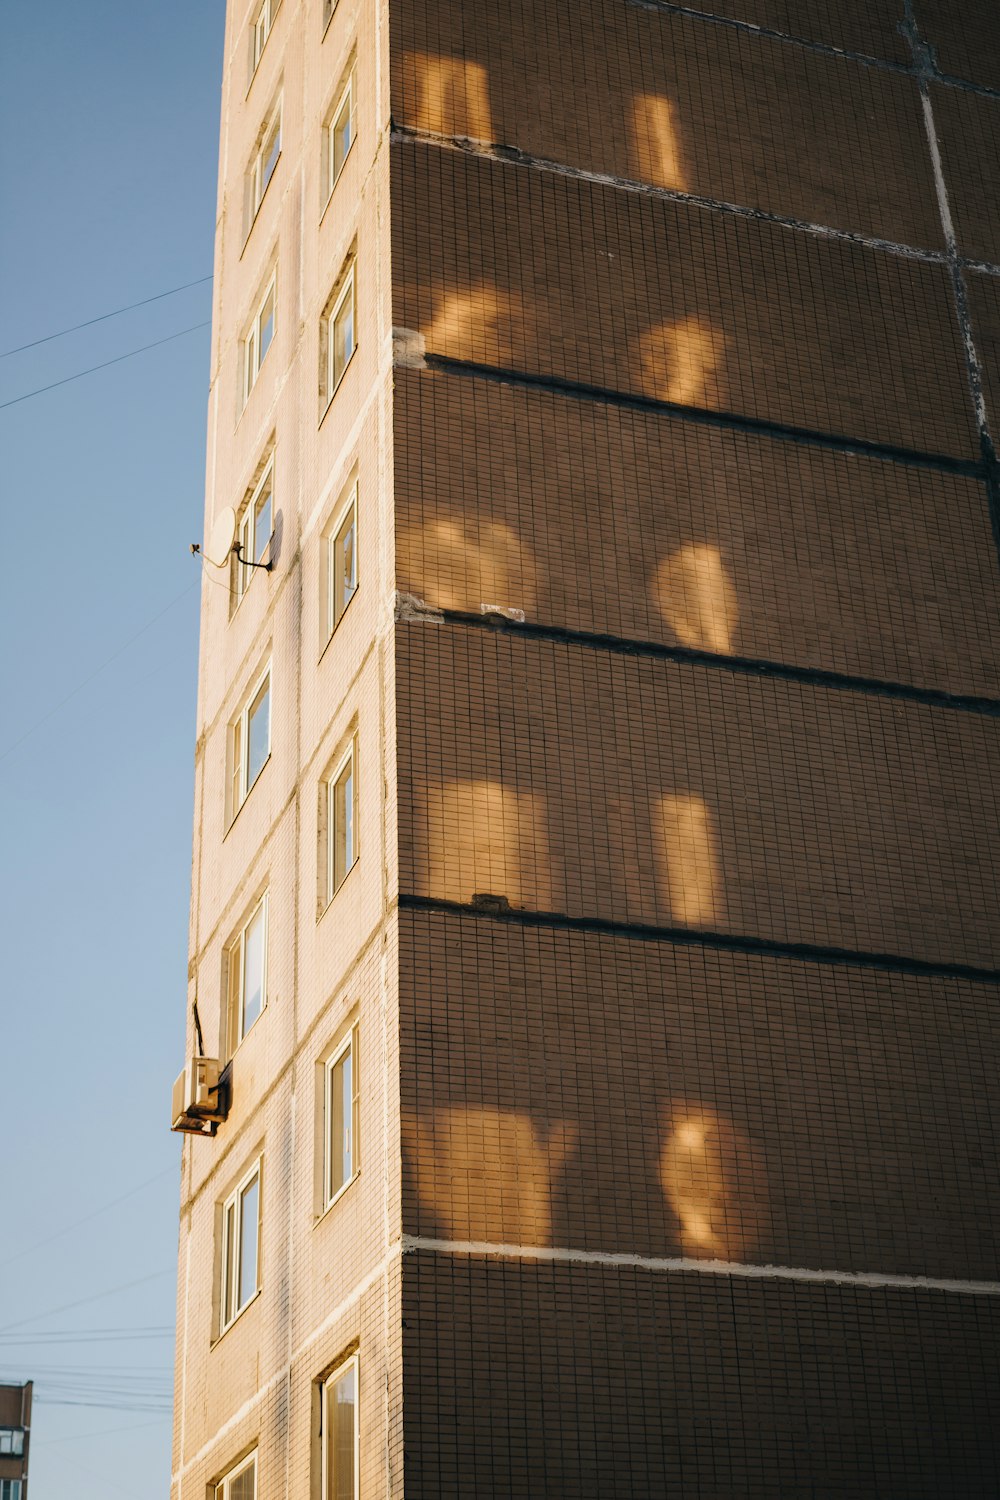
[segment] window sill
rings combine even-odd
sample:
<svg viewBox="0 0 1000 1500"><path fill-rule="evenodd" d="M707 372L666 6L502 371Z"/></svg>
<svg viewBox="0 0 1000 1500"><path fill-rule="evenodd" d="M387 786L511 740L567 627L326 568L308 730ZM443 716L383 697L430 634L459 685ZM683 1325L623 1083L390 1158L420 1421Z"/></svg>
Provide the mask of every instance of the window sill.
<svg viewBox="0 0 1000 1500"><path fill-rule="evenodd" d="M250 1299L241 1307L232 1320L225 1328L221 1330L212 1343L211 1348L215 1349L232 1329L236 1326L247 1311L261 1296L262 1288L258 1287Z"/></svg>
<svg viewBox="0 0 1000 1500"><path fill-rule="evenodd" d="M352 1177L343 1185L317 1216L314 1222L314 1228L318 1227L344 1197L352 1186L358 1181L361 1171L360 1166Z"/></svg>
<svg viewBox="0 0 1000 1500"><path fill-rule="evenodd" d="M282 154L280 149L273 169L246 232L238 260L242 260L253 233L255 227L267 198L270 187L276 175Z"/></svg>
<svg viewBox="0 0 1000 1500"><path fill-rule="evenodd" d="M337 187L351 158L357 136L353 136L347 154L342 163L336 178L327 196L322 208L319 223L321 229L331 204L336 194Z"/></svg>
<svg viewBox="0 0 1000 1500"><path fill-rule="evenodd" d="M357 353L358 346L356 342L351 355L323 409L318 424L318 429L321 428L336 398L346 379Z"/></svg>
<svg viewBox="0 0 1000 1500"><path fill-rule="evenodd" d="M360 862L360 850L353 863L329 899L319 912L317 918L317 925L322 920L335 903L337 898L347 884Z"/></svg>
<svg viewBox="0 0 1000 1500"><path fill-rule="evenodd" d="M359 589L359 585L356 585L351 597L329 635L327 637L321 649L317 662L318 665L324 658L347 614Z"/></svg>
<svg viewBox="0 0 1000 1500"><path fill-rule="evenodd" d="M243 809L246 805L253 791L271 758L270 750L242 801L230 820L223 836L223 843L235 825Z"/></svg>

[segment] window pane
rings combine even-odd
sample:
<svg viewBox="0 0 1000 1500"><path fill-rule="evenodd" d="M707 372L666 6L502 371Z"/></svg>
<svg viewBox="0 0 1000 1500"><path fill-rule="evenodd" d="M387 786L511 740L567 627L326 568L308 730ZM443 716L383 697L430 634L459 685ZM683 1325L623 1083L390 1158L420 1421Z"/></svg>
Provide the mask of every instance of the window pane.
<svg viewBox="0 0 1000 1500"><path fill-rule="evenodd" d="M334 608L334 626L338 623L344 611L352 598L357 586L355 537L356 533L356 510L353 505L334 541L333 576Z"/></svg>
<svg viewBox="0 0 1000 1500"><path fill-rule="evenodd" d="M249 790L267 759L269 752L269 701L270 679L267 677L250 708L248 716L248 744L246 790Z"/></svg>
<svg viewBox="0 0 1000 1500"><path fill-rule="evenodd" d="M245 348L245 383L244 396L247 397L255 382L258 365L256 350L257 346L256 330L254 329L248 335Z"/></svg>
<svg viewBox="0 0 1000 1500"><path fill-rule="evenodd" d="M338 1379L327 1387L326 1433L327 1453L327 1494L324 1500L354 1500L355 1487L356 1368L353 1364Z"/></svg>
<svg viewBox="0 0 1000 1500"><path fill-rule="evenodd" d="M254 1461L233 1478L229 1483L227 1500L254 1500L255 1486L255 1473L256 1465Z"/></svg>
<svg viewBox="0 0 1000 1500"><path fill-rule="evenodd" d="M354 863L354 806L353 783L353 755L334 786L333 804L334 890L337 889Z"/></svg>
<svg viewBox="0 0 1000 1500"><path fill-rule="evenodd" d="M275 322L275 303L274 290L272 289L269 293L260 314L260 351L258 364L262 363L273 339Z"/></svg>
<svg viewBox="0 0 1000 1500"><path fill-rule="evenodd" d="M233 724L232 804L232 812L234 816L242 801L243 795L243 749L242 716Z"/></svg>
<svg viewBox="0 0 1000 1500"><path fill-rule="evenodd" d="M263 154L263 168L261 176L260 194L261 198L274 172L280 152L280 122L276 121L271 134L265 146Z"/></svg>
<svg viewBox="0 0 1000 1500"><path fill-rule="evenodd" d="M236 1286L235 1263L235 1236L236 1206L234 1201L226 1206L224 1215L223 1256L223 1324L227 1325L235 1317L236 1307L235 1296Z"/></svg>
<svg viewBox="0 0 1000 1500"><path fill-rule="evenodd" d="M269 479L255 504L254 525L254 543L251 555L254 562L260 562L267 547L272 531L272 487Z"/></svg>
<svg viewBox="0 0 1000 1500"><path fill-rule="evenodd" d="M265 959L265 907L263 902L255 913L247 927L245 937L244 975L242 999L241 1034L245 1036L257 1019L263 1007Z"/></svg>
<svg viewBox="0 0 1000 1500"><path fill-rule="evenodd" d="M334 334L334 383L339 381L354 350L354 296L352 287L336 316Z"/></svg>
<svg viewBox="0 0 1000 1500"><path fill-rule="evenodd" d="M258 1211L259 1189L259 1175L243 1191L241 1198L240 1248L239 1259L239 1307L243 1307L257 1291Z"/></svg>
<svg viewBox="0 0 1000 1500"><path fill-rule="evenodd" d="M330 1084L330 1136L329 1140L330 1166L329 1197L333 1197L353 1176L353 1048L349 1047L331 1069Z"/></svg>
<svg viewBox="0 0 1000 1500"><path fill-rule="evenodd" d="M334 123L332 135L332 157L333 181L336 182L353 141L352 118L352 95L349 89L339 113Z"/></svg>

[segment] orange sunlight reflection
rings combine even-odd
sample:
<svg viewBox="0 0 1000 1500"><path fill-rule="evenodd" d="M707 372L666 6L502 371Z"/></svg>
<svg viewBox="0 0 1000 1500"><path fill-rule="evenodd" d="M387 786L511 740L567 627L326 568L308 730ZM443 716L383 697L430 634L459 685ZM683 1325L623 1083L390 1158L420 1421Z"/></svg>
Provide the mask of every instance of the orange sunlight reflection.
<svg viewBox="0 0 1000 1500"><path fill-rule="evenodd" d="M545 910L551 908L550 870L544 799L531 793L519 793L496 780L460 780L424 788L422 816L419 811L415 827L427 830L426 863L417 873L418 893L466 903L477 893L505 896L512 906L530 906Z"/></svg>
<svg viewBox="0 0 1000 1500"><path fill-rule="evenodd" d="M412 70L418 88L412 123L416 128L450 136L458 136L489 142L493 139L487 70L483 65L457 57L412 53L406 55L406 63Z"/></svg>
<svg viewBox="0 0 1000 1500"><path fill-rule="evenodd" d="M640 179L653 185L687 192L687 181L674 105L668 98L658 94L638 93L633 97L631 144L632 169Z"/></svg>
<svg viewBox="0 0 1000 1500"><path fill-rule="evenodd" d="M718 922L721 916L721 900L716 840L711 812L702 797L691 794L662 796L655 808L659 818L654 817L654 834L658 827L662 837L658 849L658 872L660 876L660 894L666 901L673 919L683 924L705 926Z"/></svg>
<svg viewBox="0 0 1000 1500"><path fill-rule="evenodd" d="M726 337L697 315L692 315L673 323L665 323L648 330L640 339L642 390L657 399L687 406L719 407L723 404L722 371L727 345Z"/></svg>
<svg viewBox="0 0 1000 1500"><path fill-rule="evenodd" d="M460 521L439 519L401 532L399 539L401 573L413 580L413 591L437 608L478 611L482 603L523 609L529 615L535 606L536 572L531 554L511 528L500 522Z"/></svg>
<svg viewBox="0 0 1000 1500"><path fill-rule="evenodd" d="M682 645L727 654L731 652L738 615L737 595L718 548L707 544L690 544L679 549L660 564L655 577L655 591L658 608Z"/></svg>
<svg viewBox="0 0 1000 1500"><path fill-rule="evenodd" d="M668 1134L660 1156L660 1178L666 1198L679 1219L683 1252L689 1256L738 1261L753 1250L759 1238L758 1216L766 1195L766 1177L762 1153L756 1145L727 1121L701 1105L674 1105Z"/></svg>
<svg viewBox="0 0 1000 1500"><path fill-rule="evenodd" d="M456 358L510 362L515 326L523 323L521 298L506 294L489 285L481 284L464 291L452 291L445 295L430 326L424 331L428 350Z"/></svg>
<svg viewBox="0 0 1000 1500"><path fill-rule="evenodd" d="M402 1125L404 1143L421 1205L433 1215L445 1236L454 1239L546 1246L552 1244L552 1201L554 1181L577 1142L578 1126L561 1121L540 1135L527 1115L493 1108L452 1105L418 1116L404 1113Z"/></svg>

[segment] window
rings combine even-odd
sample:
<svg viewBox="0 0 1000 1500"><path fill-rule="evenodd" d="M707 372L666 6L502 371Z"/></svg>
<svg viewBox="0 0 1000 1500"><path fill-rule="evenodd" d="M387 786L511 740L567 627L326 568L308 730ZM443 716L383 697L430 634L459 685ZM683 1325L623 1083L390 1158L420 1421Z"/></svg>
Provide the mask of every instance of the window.
<svg viewBox="0 0 1000 1500"><path fill-rule="evenodd" d="M243 401L245 405L256 382L261 366L273 340L276 326L276 273L273 273L243 340Z"/></svg>
<svg viewBox="0 0 1000 1500"><path fill-rule="evenodd" d="M280 0L262 0L254 13L251 28L251 79L258 66L277 11L280 5Z"/></svg>
<svg viewBox="0 0 1000 1500"><path fill-rule="evenodd" d="M326 632L327 638L333 634L357 589L357 481L351 488L348 503L335 520L326 537L326 585L327 607Z"/></svg>
<svg viewBox="0 0 1000 1500"><path fill-rule="evenodd" d="M359 1365L357 1355L353 1355L324 1381L321 1391L321 1500L357 1500L359 1472L359 1435L358 1402Z"/></svg>
<svg viewBox="0 0 1000 1500"><path fill-rule="evenodd" d="M221 1305L220 1333L226 1331L259 1291L260 1204L261 1162L260 1158L223 1206Z"/></svg>
<svg viewBox="0 0 1000 1500"><path fill-rule="evenodd" d="M266 1003L267 905L266 891L249 918L227 950L227 987L228 991L227 1056L231 1057L259 1017Z"/></svg>
<svg viewBox="0 0 1000 1500"><path fill-rule="evenodd" d="M246 174L246 220L245 233L249 235L267 188L275 170L281 152L281 106L279 101L268 118L258 141L256 150Z"/></svg>
<svg viewBox="0 0 1000 1500"><path fill-rule="evenodd" d="M0 1456L22 1457L24 1452L24 1430L20 1428L0 1428Z"/></svg>
<svg viewBox="0 0 1000 1500"><path fill-rule="evenodd" d="M326 198L331 195L355 140L354 73L352 69L342 90L326 127L326 138L325 147L327 167Z"/></svg>
<svg viewBox="0 0 1000 1500"><path fill-rule="evenodd" d="M324 1124L324 1209L329 1207L354 1179L359 1171L357 1029L355 1025L325 1065Z"/></svg>
<svg viewBox="0 0 1000 1500"><path fill-rule="evenodd" d="M273 533L273 458L267 464L259 479L248 495L241 510L237 530L238 553L233 555L233 591L236 605L240 602L257 570L252 564L261 563Z"/></svg>
<svg viewBox="0 0 1000 1500"><path fill-rule="evenodd" d="M358 854L357 819L356 737L327 783L327 815L328 845L327 892L328 900L332 898L357 860Z"/></svg>
<svg viewBox="0 0 1000 1500"><path fill-rule="evenodd" d="M331 400L356 349L356 307L354 267L353 262L343 279L326 319L326 402Z"/></svg>
<svg viewBox="0 0 1000 1500"><path fill-rule="evenodd" d="M323 0L323 24L324 30L329 24L337 5L338 0Z"/></svg>
<svg viewBox="0 0 1000 1500"><path fill-rule="evenodd" d="M255 683L242 709L230 726L230 797L229 822L235 817L270 755L270 664Z"/></svg>
<svg viewBox="0 0 1000 1500"><path fill-rule="evenodd" d="M0 1481L0 1500L21 1500L22 1492L22 1481L18 1479L5 1479Z"/></svg>
<svg viewBox="0 0 1000 1500"><path fill-rule="evenodd" d="M214 1500L256 1500L257 1493L256 1470L256 1452L238 1464L225 1475L214 1488Z"/></svg>

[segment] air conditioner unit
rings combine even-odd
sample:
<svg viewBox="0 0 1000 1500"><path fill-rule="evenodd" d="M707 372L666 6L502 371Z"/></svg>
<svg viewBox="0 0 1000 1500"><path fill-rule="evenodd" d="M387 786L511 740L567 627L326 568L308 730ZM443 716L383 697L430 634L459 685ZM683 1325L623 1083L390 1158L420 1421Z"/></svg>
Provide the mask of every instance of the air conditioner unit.
<svg viewBox="0 0 1000 1500"><path fill-rule="evenodd" d="M172 1097L172 1131L214 1135L218 1123L226 1118L228 1103L224 1086L220 1084L221 1066L219 1060L198 1057L191 1058L175 1082Z"/></svg>

